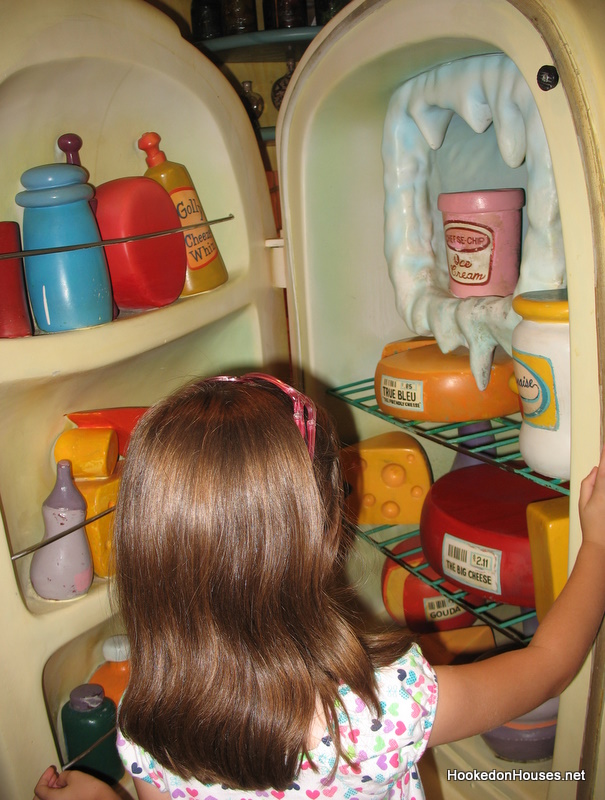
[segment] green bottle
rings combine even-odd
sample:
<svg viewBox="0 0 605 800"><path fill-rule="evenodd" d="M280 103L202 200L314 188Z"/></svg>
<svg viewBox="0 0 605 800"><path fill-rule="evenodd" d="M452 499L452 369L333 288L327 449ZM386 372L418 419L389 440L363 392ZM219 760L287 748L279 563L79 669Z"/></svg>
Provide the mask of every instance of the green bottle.
<svg viewBox="0 0 605 800"><path fill-rule="evenodd" d="M76 761L73 767L110 783L118 782L124 774L124 768L116 748L116 704L105 696L102 686L93 683L79 685L71 691L69 700L62 708L61 717L68 761L72 761L102 738L106 734L114 731L82 758Z"/></svg>

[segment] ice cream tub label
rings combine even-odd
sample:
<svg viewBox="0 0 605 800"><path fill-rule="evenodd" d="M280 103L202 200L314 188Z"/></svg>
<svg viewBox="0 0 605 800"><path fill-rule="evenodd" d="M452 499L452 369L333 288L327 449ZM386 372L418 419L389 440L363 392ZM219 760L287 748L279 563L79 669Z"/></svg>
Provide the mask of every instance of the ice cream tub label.
<svg viewBox="0 0 605 800"><path fill-rule="evenodd" d="M490 280L493 254L493 231L487 227L476 225L464 225L458 222L452 222L444 225L449 273L451 280L455 283L470 286L483 286Z"/></svg>

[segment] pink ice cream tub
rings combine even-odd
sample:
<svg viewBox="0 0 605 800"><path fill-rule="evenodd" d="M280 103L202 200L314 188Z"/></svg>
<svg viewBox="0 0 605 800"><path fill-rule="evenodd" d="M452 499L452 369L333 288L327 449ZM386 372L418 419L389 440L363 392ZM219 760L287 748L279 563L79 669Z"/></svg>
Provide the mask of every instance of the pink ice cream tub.
<svg viewBox="0 0 605 800"><path fill-rule="evenodd" d="M450 282L450 291L455 297L484 296L506 296L513 293L519 277L521 242L521 210L524 204L525 194L523 189L517 188L439 194L437 207L442 211Z"/></svg>

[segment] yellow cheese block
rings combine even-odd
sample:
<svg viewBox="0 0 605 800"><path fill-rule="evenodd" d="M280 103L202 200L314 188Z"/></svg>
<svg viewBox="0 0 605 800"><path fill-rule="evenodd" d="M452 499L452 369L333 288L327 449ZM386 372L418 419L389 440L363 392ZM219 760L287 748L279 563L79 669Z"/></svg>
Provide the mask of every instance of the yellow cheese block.
<svg viewBox="0 0 605 800"><path fill-rule="evenodd" d="M73 478L83 478L106 477L112 474L115 468L119 454L118 447L118 437L115 430L108 428L75 428L66 431L59 436L55 444L54 453L55 461L66 460L71 461Z"/></svg>
<svg viewBox="0 0 605 800"><path fill-rule="evenodd" d="M563 495L557 498L530 503L527 507L526 513L533 574L537 619L541 621L566 583L568 572L569 544L569 497Z"/></svg>
<svg viewBox="0 0 605 800"><path fill-rule="evenodd" d="M419 522L423 503L432 481L430 466L425 451L413 437L402 431L392 431L363 441L344 449L341 454L344 478L350 489L346 502L346 508L349 518L357 524L379 525L384 524L415 524Z"/></svg>
<svg viewBox="0 0 605 800"><path fill-rule="evenodd" d="M94 516L109 508L114 507L116 503L121 477L123 461L120 461L112 475L106 478L76 479L75 483L87 502L87 518ZM109 577L113 572L111 561L112 535L114 514L110 513L85 527L93 560L93 566L95 574L100 577Z"/></svg>

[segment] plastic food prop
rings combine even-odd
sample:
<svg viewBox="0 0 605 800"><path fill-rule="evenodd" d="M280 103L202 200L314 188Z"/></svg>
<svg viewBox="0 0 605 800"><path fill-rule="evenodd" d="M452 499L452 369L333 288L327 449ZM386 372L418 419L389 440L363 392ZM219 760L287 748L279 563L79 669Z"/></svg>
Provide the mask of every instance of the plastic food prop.
<svg viewBox="0 0 605 800"><path fill-rule="evenodd" d="M66 459L70 461L74 478L107 477L113 473L118 459L118 436L112 428L82 429L76 428L66 431L58 437L54 450L54 454L56 462Z"/></svg>
<svg viewBox="0 0 605 800"><path fill-rule="evenodd" d="M472 626L476 621L476 617L456 603L391 559L387 558L382 571L382 594L385 608L393 620L415 632L431 632L437 630L450 630ZM393 550L394 555L420 547L419 538L414 537L398 545ZM401 559L414 568L427 561L421 552L414 555L405 556ZM439 575L428 566L422 570L424 575L431 580L439 579ZM458 588L445 581L442 586L452 593ZM476 605L480 604L483 599L476 597ZM474 599L469 595L466 599L470 602Z"/></svg>
<svg viewBox="0 0 605 800"><path fill-rule="evenodd" d="M447 258L450 277L450 290L453 295L460 298L476 296L507 296L514 292L519 276L521 241L521 209L524 203L524 191L520 189L499 189L491 190L440 194L437 207L443 212Z"/></svg>
<svg viewBox="0 0 605 800"><path fill-rule="evenodd" d="M215 288L226 282L228 278L228 273L210 227L204 224L207 218L188 170L181 164L167 160L164 152L159 149L160 137L156 132L147 132L138 141L139 148L145 151L148 168L144 176L159 183L168 193L175 207L182 227L200 222L200 227L186 232L184 236L186 248L187 266L184 287L181 294L187 296Z"/></svg>
<svg viewBox="0 0 605 800"><path fill-rule="evenodd" d="M109 274L102 246L25 257L25 272L27 287L36 324L41 331L58 332L99 325L113 320L113 299ZM94 196L94 188L87 183L87 172L81 167L74 164L50 164L31 168L23 173L21 180L25 190L16 195L16 202L24 207L23 222L23 243L25 250L60 248L99 242L101 237L89 202Z"/></svg>
<svg viewBox="0 0 605 800"><path fill-rule="evenodd" d="M571 422L569 312L566 289L521 294L514 298L513 307L523 318L513 332L513 351L516 385L521 401L523 419L519 439L520 452L529 467L546 476L567 480L570 476Z"/></svg>
<svg viewBox="0 0 605 800"><path fill-rule="evenodd" d="M567 581L569 549L569 497L563 495L554 499L531 503L527 507L527 523L533 572L535 595L535 604L537 619L541 621Z"/></svg>
<svg viewBox="0 0 605 800"><path fill-rule="evenodd" d="M402 431L392 431L363 441L344 449L341 454L344 478L351 490L345 503L349 518L356 523L373 525L388 524L415 524L419 522L422 505L432 481L429 462L423 449L416 439Z"/></svg>
<svg viewBox="0 0 605 800"><path fill-rule="evenodd" d="M84 528L80 528L36 551L33 555L30 570L30 576L33 587L39 596L51 600L68 600L86 594L93 580L93 568L90 550ZM64 460L57 463L57 478L53 490L43 503L42 510L45 531L43 539L48 539L84 521L86 512L85 500L74 484L69 461Z"/></svg>
<svg viewBox="0 0 605 800"><path fill-rule="evenodd" d="M420 525L422 549L430 565L439 573L456 585L470 589L476 594L509 604L535 608L534 584L526 517L528 503L560 497L559 493L535 483L523 477L487 464L448 472L433 484L423 507Z"/></svg>
<svg viewBox="0 0 605 800"><path fill-rule="evenodd" d="M375 391L378 404L382 411L389 415L405 419L446 422L478 420L511 414L519 411L519 400L510 387L510 382L513 377L513 360L498 347L490 368L490 379L484 391L479 390L473 378L468 351L463 348L444 354L433 339L419 338L391 343L384 350L375 374Z"/></svg>
<svg viewBox="0 0 605 800"><path fill-rule="evenodd" d="M86 504L86 519L94 517L116 505L122 472L122 461L118 461L118 455L123 458L126 454L130 436L137 422L147 409L146 407L120 407L68 413L67 418L79 427L61 433L55 445L55 456L62 455L72 458L75 465L76 485ZM101 578L109 577L113 572L111 557L113 514L107 514L86 525L86 532L94 567L94 573Z"/></svg>
<svg viewBox="0 0 605 800"><path fill-rule="evenodd" d="M527 172L527 230L524 240L517 293L565 286L565 263L559 208L548 143L532 92L512 60L503 55L485 55L451 61L406 81L392 96L385 120L382 152L384 165L385 205L385 251L399 314L413 333L434 336L445 353L462 346L469 348L472 372L481 390L489 383L493 349L500 344L510 355L512 331L519 320L511 305L511 297L474 297L462 299L451 296L441 215L437 208L437 195L444 191L491 188L484 186L467 186L474 156L460 157L460 150L452 147L453 158L439 170L433 170L446 135L453 137L467 124L475 133L494 138L494 152L490 162L490 173L503 161L503 168L521 168ZM446 176L452 185L444 186L442 176ZM488 173L477 171L478 181ZM524 185L519 178L514 185Z"/></svg>
<svg viewBox="0 0 605 800"><path fill-rule="evenodd" d="M184 237L180 232L172 235L139 240L106 247L106 256L111 278L115 301L120 309L146 309L168 305L178 299L184 284L187 260ZM181 225L181 221L169 194L156 182L144 177L124 177L99 185L96 190L96 216L102 238L107 240L174 229Z"/></svg>
<svg viewBox="0 0 605 800"><path fill-rule="evenodd" d="M14 338L33 335L33 329L30 315L24 276L22 259L18 257L0 261L0 338ZM7 254L21 251L21 242L19 226L16 222L4 221L0 223L0 253Z"/></svg>
<svg viewBox="0 0 605 800"><path fill-rule="evenodd" d="M147 407L118 407L88 411L70 412L65 416L80 428L109 428L114 429L118 437L118 448L120 456L125 457L130 436L137 422L147 409Z"/></svg>

